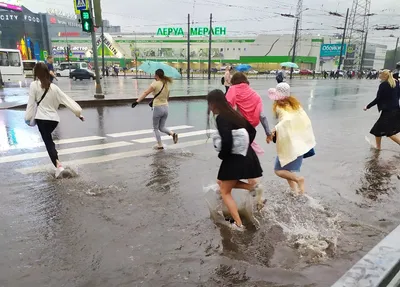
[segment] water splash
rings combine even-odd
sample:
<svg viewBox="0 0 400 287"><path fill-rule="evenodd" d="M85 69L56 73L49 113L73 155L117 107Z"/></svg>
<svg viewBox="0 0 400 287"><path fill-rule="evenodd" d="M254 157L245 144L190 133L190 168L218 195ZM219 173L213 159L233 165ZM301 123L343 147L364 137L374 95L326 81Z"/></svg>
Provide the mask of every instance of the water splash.
<svg viewBox="0 0 400 287"><path fill-rule="evenodd" d="M265 220L265 224L273 226L276 225L280 226L285 234L289 245L297 250L300 256L305 257L306 261L317 261L328 256L333 256L336 251L338 238L340 235L339 214L330 211L317 200L308 195L297 197L292 196L289 192L272 193L269 197L268 204L262 211L262 216Z"/></svg>
<svg viewBox="0 0 400 287"><path fill-rule="evenodd" d="M216 223L225 225L226 224L225 218L229 218L231 217L227 208L223 202L220 193L218 184L212 184L202 188L205 194L205 199L210 212L211 217ZM253 225L257 228L259 228L260 224L258 220L255 216L256 205L253 198L248 191L242 190L233 190L232 195L237 205L239 213L244 224L249 223Z"/></svg>

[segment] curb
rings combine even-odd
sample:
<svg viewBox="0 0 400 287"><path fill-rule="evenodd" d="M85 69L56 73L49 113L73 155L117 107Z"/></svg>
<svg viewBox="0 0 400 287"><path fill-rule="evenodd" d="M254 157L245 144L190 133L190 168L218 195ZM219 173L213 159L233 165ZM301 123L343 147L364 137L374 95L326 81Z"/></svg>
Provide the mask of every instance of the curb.
<svg viewBox="0 0 400 287"><path fill-rule="evenodd" d="M87 107L110 106L121 106L125 105L130 104L137 98L127 98L123 99L104 99L82 100L77 100L76 102L83 108ZM169 98L170 103L171 102L182 101L201 100L205 100L207 96L203 95L199 95L201 96L191 96L173 97ZM21 110L26 109L27 104L19 104L21 105L17 105L6 108L0 108L0 110ZM147 98L142 101L147 103L151 101L153 99L151 98Z"/></svg>

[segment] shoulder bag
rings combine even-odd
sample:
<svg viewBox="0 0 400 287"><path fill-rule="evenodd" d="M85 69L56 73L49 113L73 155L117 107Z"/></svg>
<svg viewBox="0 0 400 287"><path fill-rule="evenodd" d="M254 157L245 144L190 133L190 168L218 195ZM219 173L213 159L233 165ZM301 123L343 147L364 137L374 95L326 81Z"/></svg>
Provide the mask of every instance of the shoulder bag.
<svg viewBox="0 0 400 287"><path fill-rule="evenodd" d="M49 88L48 89L47 88L41 98L37 103L35 101L35 106L33 110L34 110L32 114L32 116L29 122L27 122L28 125L32 127L36 126L36 122L35 118L37 113L37 110L40 104L43 100L48 92Z"/></svg>
<svg viewBox="0 0 400 287"><path fill-rule="evenodd" d="M162 89L156 94L150 102L149 105L152 109L153 107L153 103L156 98L160 95L163 90L165 86L165 83L163 83Z"/></svg>

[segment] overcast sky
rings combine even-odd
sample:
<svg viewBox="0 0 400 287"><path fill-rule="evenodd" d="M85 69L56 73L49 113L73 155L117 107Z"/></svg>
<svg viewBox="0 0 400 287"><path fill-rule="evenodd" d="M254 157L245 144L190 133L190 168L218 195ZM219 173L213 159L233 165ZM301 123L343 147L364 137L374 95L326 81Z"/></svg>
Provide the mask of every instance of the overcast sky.
<svg viewBox="0 0 400 287"><path fill-rule="evenodd" d="M125 32L139 31L144 32L156 32L157 27L172 26L183 26L187 21L187 14L190 13L196 25L209 25L209 14L213 12L214 26L227 26L227 36L248 35L254 35L262 33L292 33L294 26L294 19L281 17L279 13L288 13L295 14L297 0L176 0L102 0L103 17L111 21L112 25L120 25ZM344 26L344 18L329 16L328 11L338 12L345 15L346 9L351 8L352 0L303 0L303 8L307 11L303 12L302 33L309 33L317 35L331 35L339 31L332 27ZM369 38L371 42L387 44L391 49L395 43L395 38L388 37L392 34L396 37L400 36L400 30L390 31L379 31L372 29L377 25L394 25L400 23L400 1L394 0L371 0L371 13L378 14L370 17L370 25ZM73 13L73 0L20 0L22 4L35 12L44 12L49 8L55 8Z"/></svg>

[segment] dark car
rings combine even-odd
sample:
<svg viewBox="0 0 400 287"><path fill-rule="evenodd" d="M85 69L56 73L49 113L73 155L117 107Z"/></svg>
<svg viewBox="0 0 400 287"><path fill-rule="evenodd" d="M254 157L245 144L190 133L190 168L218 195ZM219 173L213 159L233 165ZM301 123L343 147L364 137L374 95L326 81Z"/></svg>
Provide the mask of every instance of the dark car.
<svg viewBox="0 0 400 287"><path fill-rule="evenodd" d="M79 80L88 79L93 79L93 81L96 77L94 73L93 72L86 69L77 69L71 72L69 77L74 80L81 79Z"/></svg>

